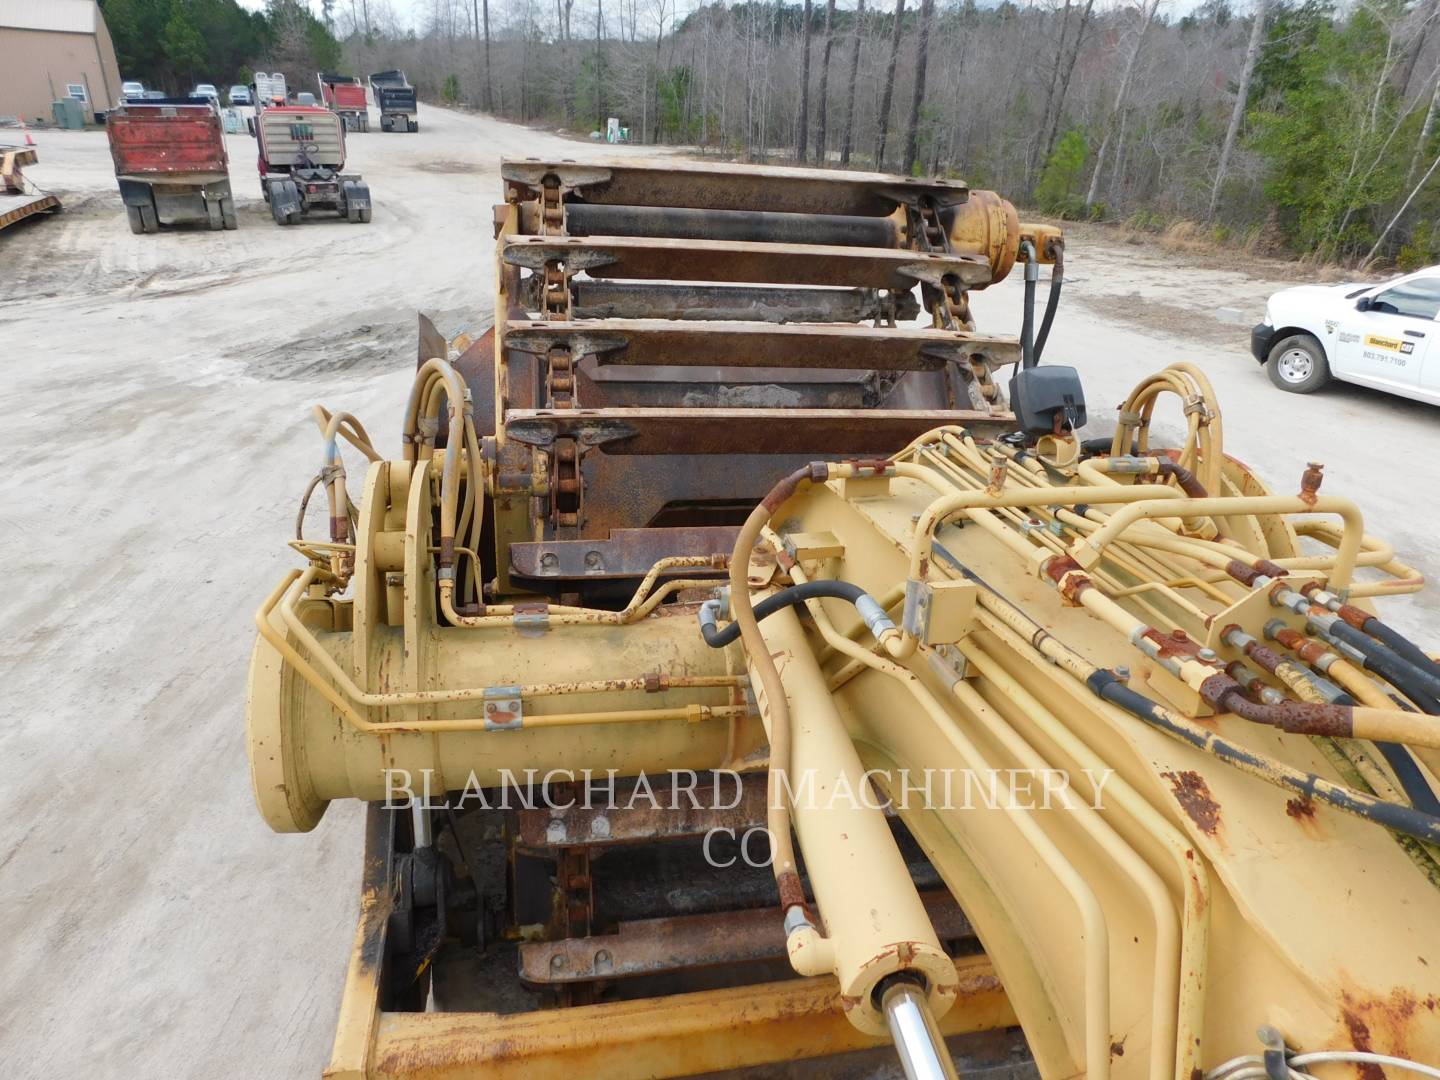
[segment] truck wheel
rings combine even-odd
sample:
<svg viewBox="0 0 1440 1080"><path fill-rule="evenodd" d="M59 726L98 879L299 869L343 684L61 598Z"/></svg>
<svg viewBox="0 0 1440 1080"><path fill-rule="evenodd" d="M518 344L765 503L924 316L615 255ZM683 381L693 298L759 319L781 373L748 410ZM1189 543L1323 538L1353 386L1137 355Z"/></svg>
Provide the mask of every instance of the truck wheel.
<svg viewBox="0 0 1440 1080"><path fill-rule="evenodd" d="M343 211L346 218L349 223L359 223L361 219L360 217L361 211L359 207L353 204L347 204Z"/></svg>
<svg viewBox="0 0 1440 1080"><path fill-rule="evenodd" d="M234 230L238 228L238 222L232 198L227 196L221 200L220 205L222 215L223 227L227 230Z"/></svg>
<svg viewBox="0 0 1440 1080"><path fill-rule="evenodd" d="M370 129L368 114L361 118L360 127L360 131L368 133Z"/></svg>
<svg viewBox="0 0 1440 1080"><path fill-rule="evenodd" d="M272 216L277 224L284 226L290 223L288 215L281 207L278 202L271 200L271 206Z"/></svg>
<svg viewBox="0 0 1440 1080"><path fill-rule="evenodd" d="M152 204L151 206L140 206L139 213L141 218L143 231L146 233L157 233L159 229L158 212Z"/></svg>
<svg viewBox="0 0 1440 1080"><path fill-rule="evenodd" d="M1286 337L1272 347L1266 366L1267 373L1272 383L1280 389L1294 393L1311 393L1325 385L1331 379L1328 363L1320 343L1312 335L1300 334Z"/></svg>
<svg viewBox="0 0 1440 1080"><path fill-rule="evenodd" d="M408 130L412 133L417 133L419 130L419 123L415 119L408 122Z"/></svg>
<svg viewBox="0 0 1440 1080"><path fill-rule="evenodd" d="M127 217L130 229L134 234L143 234L145 230L144 223L141 213L141 208L133 205L126 205L126 209Z"/></svg>
<svg viewBox="0 0 1440 1080"><path fill-rule="evenodd" d="M367 207L359 210L359 221L362 223L369 223L372 218L372 212L371 208Z"/></svg>
<svg viewBox="0 0 1440 1080"><path fill-rule="evenodd" d="M213 231L219 231L224 229L224 220L223 213L219 200L206 202L207 219L209 228Z"/></svg>
<svg viewBox="0 0 1440 1080"><path fill-rule="evenodd" d="M292 210L288 215L287 224L297 224L301 222L303 213L303 210Z"/></svg>

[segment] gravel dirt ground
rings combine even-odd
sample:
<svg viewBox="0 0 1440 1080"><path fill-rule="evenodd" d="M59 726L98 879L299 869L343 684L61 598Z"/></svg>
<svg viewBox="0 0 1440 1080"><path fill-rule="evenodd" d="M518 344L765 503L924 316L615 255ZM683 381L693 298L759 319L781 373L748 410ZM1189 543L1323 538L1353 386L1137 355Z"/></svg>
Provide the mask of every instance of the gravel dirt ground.
<svg viewBox="0 0 1440 1080"><path fill-rule="evenodd" d="M359 807L336 805L310 837L271 835L253 809L243 742L244 685L254 607L293 559L282 544L320 447L307 411L316 400L355 411L389 449L414 365L415 311L426 311L449 332L486 325L493 281L491 218L500 156L594 156L602 149L472 115L423 108L419 135L359 135L351 140L352 166L368 180L377 206L367 227L323 217L290 230L273 225L253 171L253 141L231 136L232 178L242 225L236 233L181 229L134 237L125 224L103 133L41 132L33 180L65 198L65 214L5 232L0 337L8 343L0 428L9 586L0 595L0 669L13 709L0 737L7 773L0 795L0 918L9 929L0 958L0 1059L5 1077L314 1077L326 1061L356 912L361 836ZM1070 280L1046 360L1079 366L1090 390L1092 433L1108 430L1124 393L1146 372L1185 357L1211 372L1225 410L1228 447L1281 491L1294 491L1307 460L1326 461L1326 490L1358 498L1371 526L1437 580L1435 484L1423 471L1440 456L1438 410L1343 384L1308 398L1280 394L1247 353L1248 330L1276 282L1088 235L1069 252ZM981 325L1010 332L1019 327L1019 274L974 299ZM1440 640L1440 601L1392 601L1394 622L1432 642Z"/></svg>

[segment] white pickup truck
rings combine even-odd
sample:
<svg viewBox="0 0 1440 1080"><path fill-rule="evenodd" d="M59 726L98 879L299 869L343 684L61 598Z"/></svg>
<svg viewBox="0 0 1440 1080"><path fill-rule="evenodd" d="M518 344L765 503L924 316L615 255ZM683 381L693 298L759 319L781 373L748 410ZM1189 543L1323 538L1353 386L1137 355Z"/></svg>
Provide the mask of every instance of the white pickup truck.
<svg viewBox="0 0 1440 1080"><path fill-rule="evenodd" d="M1440 269L1437 265L1379 284L1306 285L1280 291L1269 298L1264 320L1251 330L1251 351L1279 389L1297 393L1310 393L1336 378L1440 406L1440 347L1435 343L1440 334Z"/></svg>

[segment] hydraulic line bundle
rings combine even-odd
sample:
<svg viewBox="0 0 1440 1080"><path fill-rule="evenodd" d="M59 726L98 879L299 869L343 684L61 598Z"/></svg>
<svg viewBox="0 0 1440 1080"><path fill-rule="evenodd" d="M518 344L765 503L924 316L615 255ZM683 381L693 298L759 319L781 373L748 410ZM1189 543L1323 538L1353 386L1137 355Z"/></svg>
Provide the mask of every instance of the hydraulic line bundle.
<svg viewBox="0 0 1440 1080"><path fill-rule="evenodd" d="M261 605L248 695L249 748L258 807L276 831L309 831L336 798L370 802L361 911L330 1077L679 1076L791 1063L796 1075L838 1075L852 1051L893 1044L907 1076L1014 1075L1165 1078L1423 1075L1440 1056L1440 663L1376 611L1375 600L1425 586L1313 465L1281 494L1225 452L1220 407L1202 371L1177 362L1137 386L1109 439L1081 440L1086 399L1075 370L1044 363L1064 264L1058 232L1021 224L1003 199L947 182L802 169L509 162L497 217L497 326L481 338L447 341L423 323L420 361L393 456L351 414L315 409L324 448L290 541L302 561ZM1032 286L1019 339L978 333L966 298L1020 265L1054 274L1038 332ZM1182 445L1151 446L1152 417L1169 402L1186 418ZM324 491L328 532L320 539L305 508Z"/></svg>

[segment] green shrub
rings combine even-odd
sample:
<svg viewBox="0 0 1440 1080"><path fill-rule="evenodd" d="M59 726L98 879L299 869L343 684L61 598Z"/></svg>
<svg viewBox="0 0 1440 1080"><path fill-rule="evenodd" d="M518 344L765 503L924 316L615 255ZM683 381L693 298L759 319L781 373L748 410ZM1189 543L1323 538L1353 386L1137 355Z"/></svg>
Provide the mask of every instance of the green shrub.
<svg viewBox="0 0 1440 1080"><path fill-rule="evenodd" d="M1061 137L1046 164L1034 193L1036 205L1043 211L1066 217L1080 216L1083 212L1083 197L1080 192L1084 179L1084 172L1088 154L1088 143L1082 130L1075 128L1068 131Z"/></svg>

